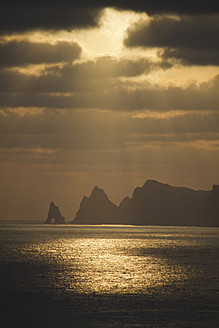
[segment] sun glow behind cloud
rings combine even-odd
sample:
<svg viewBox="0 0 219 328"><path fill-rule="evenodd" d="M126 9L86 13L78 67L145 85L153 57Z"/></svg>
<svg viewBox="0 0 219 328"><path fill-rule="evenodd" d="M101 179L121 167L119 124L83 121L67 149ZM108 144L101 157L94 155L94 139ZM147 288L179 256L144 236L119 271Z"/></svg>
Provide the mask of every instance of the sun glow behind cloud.
<svg viewBox="0 0 219 328"><path fill-rule="evenodd" d="M137 13L130 11L118 11L110 8L106 8L103 13L102 18L100 22L100 27L94 28L93 30L85 31L72 31L71 36L73 40L77 39L79 43L83 46L84 52L84 56L90 58L94 56L109 55L118 57L119 56L124 55L123 41L127 28L141 18L147 19L149 17L143 13ZM127 54L127 48L126 51Z"/></svg>
<svg viewBox="0 0 219 328"><path fill-rule="evenodd" d="M149 47L144 49L140 47L130 48L125 47L124 42L130 27L142 21L144 24L152 19L145 13L138 13L131 11L120 11L110 8L105 8L102 13L99 26L89 29L79 29L68 31L62 30L54 32L45 30L34 31L18 34L14 34L6 36L0 40L1 42L14 41L28 41L38 43L47 43L55 46L59 42L76 42L81 46L82 50L81 58L77 61L95 60L103 56L110 56L113 58L129 58L133 59L142 58L147 58L155 63L159 63L159 48L153 48ZM178 63L174 64L170 63L170 66L163 70L153 69L149 73L130 78L134 81L143 83L148 81L153 84L158 84L167 87L171 85L185 87L192 83L199 83L211 80L218 72L218 66L192 66L188 67ZM45 68L53 64L44 64L34 65L29 64L28 66L15 67L17 71L30 74L40 75ZM175 20L179 19L176 15Z"/></svg>
<svg viewBox="0 0 219 328"><path fill-rule="evenodd" d="M63 41L72 42L79 42L83 49L83 53L82 55L85 59L103 55L119 56L127 54L127 49L124 50L123 42L127 29L133 24L142 19L147 20L148 16L144 13L136 13L132 11L120 11L110 8L103 9L103 11L99 26L89 29L79 29L68 31L62 30L54 32L43 30L27 32L24 33L5 36L3 40L9 41L16 40L30 40L33 42L46 42L53 44Z"/></svg>

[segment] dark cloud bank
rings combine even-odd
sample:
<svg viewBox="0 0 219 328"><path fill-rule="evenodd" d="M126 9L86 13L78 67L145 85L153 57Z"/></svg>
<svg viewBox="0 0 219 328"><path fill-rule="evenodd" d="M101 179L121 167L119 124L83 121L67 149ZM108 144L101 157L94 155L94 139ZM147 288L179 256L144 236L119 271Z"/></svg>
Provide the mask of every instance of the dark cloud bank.
<svg viewBox="0 0 219 328"><path fill-rule="evenodd" d="M143 11L151 15L166 13L188 14L205 13L214 13L219 11L219 7L218 2L213 0L209 1L200 1L196 0L190 1L182 1L180 2L171 0L167 1L160 0L156 1L151 0L147 1L135 1L115 0L113 1L99 0L90 1L86 0L82 0L79 2L67 0L61 1L26 1L4 0L1 2L0 21L0 31L3 33L10 33L16 31L23 31L35 29L51 29L56 30L63 29L67 29L97 26L101 15L101 10L106 7L111 7L128 10Z"/></svg>
<svg viewBox="0 0 219 328"><path fill-rule="evenodd" d="M148 21L137 24L128 31L128 35L125 41L125 45L129 47L134 47L138 46L146 48L156 47L163 48L161 56L165 58L174 58L182 60L184 63L192 65L219 65L219 15L197 15L195 16L184 16L177 18L165 16L155 17L148 22Z"/></svg>
<svg viewBox="0 0 219 328"><path fill-rule="evenodd" d="M40 42L36 43L28 41L8 41L0 44L0 67L25 66L31 64L48 64L60 62L71 62L74 60L79 58L81 54L81 47L77 43L69 42L58 42L54 44L44 43Z"/></svg>

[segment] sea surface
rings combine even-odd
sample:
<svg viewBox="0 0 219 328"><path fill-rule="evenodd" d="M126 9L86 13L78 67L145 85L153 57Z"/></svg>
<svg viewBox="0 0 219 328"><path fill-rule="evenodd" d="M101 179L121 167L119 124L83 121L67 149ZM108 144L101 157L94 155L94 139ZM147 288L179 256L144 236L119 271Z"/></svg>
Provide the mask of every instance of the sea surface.
<svg viewBox="0 0 219 328"><path fill-rule="evenodd" d="M118 327L140 327L161 328L168 327L204 328L219 327L219 228L187 227L96 226L28 224L20 224L0 222L0 327L5 328L32 328L103 327L107 328Z"/></svg>

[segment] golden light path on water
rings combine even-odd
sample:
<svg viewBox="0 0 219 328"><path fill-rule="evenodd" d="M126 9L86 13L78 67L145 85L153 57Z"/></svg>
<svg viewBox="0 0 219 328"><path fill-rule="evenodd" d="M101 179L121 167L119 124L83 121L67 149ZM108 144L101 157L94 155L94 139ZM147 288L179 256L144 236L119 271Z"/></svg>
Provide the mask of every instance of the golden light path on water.
<svg viewBox="0 0 219 328"><path fill-rule="evenodd" d="M35 254L37 258L51 265L53 269L49 282L55 289L69 293L108 293L113 294L117 293L121 294L126 293L144 293L157 292L161 293L172 285L176 287L188 278L188 269L168 259L168 252L172 252L184 246L188 247L189 243L183 239L172 239L168 234L159 235L159 239L151 234L149 239L145 234L140 234L135 238L109 238L102 238L101 234L98 238L60 238L54 243L48 241L39 245L34 245L23 250L25 253L30 252ZM161 256L163 252L166 256Z"/></svg>

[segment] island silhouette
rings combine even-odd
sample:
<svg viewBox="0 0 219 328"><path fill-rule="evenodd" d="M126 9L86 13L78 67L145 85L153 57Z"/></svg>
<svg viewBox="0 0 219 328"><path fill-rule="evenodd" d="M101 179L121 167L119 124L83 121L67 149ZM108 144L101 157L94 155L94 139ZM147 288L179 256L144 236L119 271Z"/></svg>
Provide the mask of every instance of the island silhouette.
<svg viewBox="0 0 219 328"><path fill-rule="evenodd" d="M133 192L131 197L125 197L122 201L119 206L110 201L104 190L95 185L89 197L84 196L75 217L71 222L73 224L85 224L89 225L106 224L148 225L193 226L219 226L219 186L214 184L212 190L195 190L184 187L176 187L153 180L147 180L142 187L136 187ZM45 223L52 223L52 218L58 224L62 224L66 221L58 209L52 201L47 219Z"/></svg>
<svg viewBox="0 0 219 328"><path fill-rule="evenodd" d="M48 215L46 221L44 222L49 224L53 223L58 224L63 224L65 223L65 219L62 215L59 209L54 203L55 202L51 202L50 205Z"/></svg>

